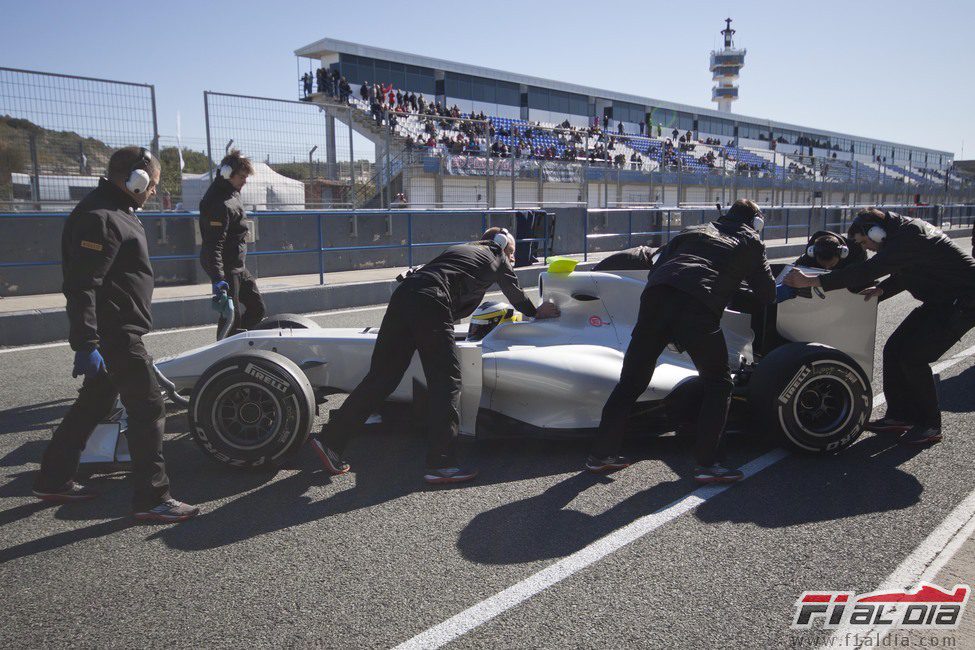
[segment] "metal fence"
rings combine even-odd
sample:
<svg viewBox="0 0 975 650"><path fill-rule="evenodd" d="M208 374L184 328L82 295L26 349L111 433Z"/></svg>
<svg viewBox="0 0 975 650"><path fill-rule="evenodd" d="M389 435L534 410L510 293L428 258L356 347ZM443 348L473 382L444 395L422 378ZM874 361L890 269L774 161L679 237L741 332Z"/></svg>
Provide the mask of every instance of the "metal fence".
<svg viewBox="0 0 975 650"><path fill-rule="evenodd" d="M154 89L151 85L5 68L0 68L0 210L51 210L68 209L94 187L106 168L109 157L118 148L132 145L143 146L159 154ZM160 187L161 191L177 189Z"/></svg>
<svg viewBox="0 0 975 650"><path fill-rule="evenodd" d="M154 89L151 85L0 68L0 211L68 210L97 183L113 150L126 145L148 146L163 163L158 195L146 206L153 210L195 209L225 151L234 146L259 164L259 174L245 186L244 201L252 210L415 208L646 207L726 204L742 196L766 206L909 203L946 204L975 201L974 181L947 169L927 169L830 151L818 157L799 153L809 148L739 146L698 133L657 131L656 136L576 123L542 124L500 116L464 115L443 105L416 102L416 97L391 89L327 88L294 101L204 91L205 140L181 141L158 134Z"/></svg>
<svg viewBox="0 0 975 650"><path fill-rule="evenodd" d="M355 127L356 123L368 122L368 118L348 105L305 102L211 92L206 91L204 97L208 157L217 163L231 148L238 148L258 165L258 172L243 192L244 203L256 208L284 210L360 207L370 206L385 177L377 178L376 151L384 143L363 137ZM199 191L190 192L190 187L197 179L183 178L186 205L195 207ZM207 180L213 179L210 169Z"/></svg>
<svg viewBox="0 0 975 650"><path fill-rule="evenodd" d="M301 210L254 213L254 239L249 246L249 268L262 277L301 276L300 283L326 282L328 274L339 271L399 267L425 263L450 244L476 239L489 226L509 227L520 243L536 242L538 258L553 254L580 255L585 259L637 245L662 246L684 227L715 219L715 208L679 208L591 209L566 207L547 210L545 219L519 220L519 210L422 210L416 209L321 211ZM65 213L0 213L0 228L11 236L0 239L0 297L55 292L60 289L60 234ZM139 214L146 231L157 285L182 285L208 282L198 262L197 213L148 212ZM858 209L850 206L815 206L766 207L763 237L769 246L806 242L813 232L824 229L844 233ZM888 209L925 220L948 231L962 229L968 234L975 222L975 205L934 206L892 205Z"/></svg>

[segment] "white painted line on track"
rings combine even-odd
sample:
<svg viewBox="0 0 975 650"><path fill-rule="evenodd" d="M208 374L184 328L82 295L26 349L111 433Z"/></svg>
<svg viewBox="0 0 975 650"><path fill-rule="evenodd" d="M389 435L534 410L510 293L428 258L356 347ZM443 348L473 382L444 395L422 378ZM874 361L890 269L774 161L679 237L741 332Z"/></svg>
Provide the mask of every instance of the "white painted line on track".
<svg viewBox="0 0 975 650"><path fill-rule="evenodd" d="M899 591L914 588L921 582L932 582L944 567L955 555L968 538L975 532L975 491L972 491L894 571L875 591ZM859 648L868 643L875 648L889 632L894 630L896 626L888 625L869 627L845 625L834 630L826 642L819 648ZM954 585L945 585L948 590Z"/></svg>
<svg viewBox="0 0 975 650"><path fill-rule="evenodd" d="M385 309L389 306L387 304L374 305L309 313L301 315L311 318ZM67 346L68 341L0 348L0 355L8 353L21 352ZM216 328L216 324L156 330L152 331L143 336L147 337L185 332L197 331ZM500 291L486 293L485 296L502 295ZM526 291L532 291L535 287L528 287Z"/></svg>
<svg viewBox="0 0 975 650"><path fill-rule="evenodd" d="M335 310L317 312L303 315L310 318L333 315L337 315L357 312L384 309L388 306L384 304L382 305L377 305ZM0 349L0 354L12 353L59 347L68 345L68 341L59 341L50 343L10 347ZM177 328L154 330L143 336L148 337L186 332L197 331L216 328L215 324L211 325L205 325Z"/></svg>
<svg viewBox="0 0 975 650"><path fill-rule="evenodd" d="M396 646L395 650L439 648L460 637L622 548L689 512L736 484L717 486L706 486L698 489L651 514L640 518L502 591L474 605L441 623ZM787 450L775 449L751 461L740 468L745 474L745 480L791 455ZM974 346L933 366L933 372L938 373L967 359L975 353ZM874 408L885 403L884 395L874 398Z"/></svg>
<svg viewBox="0 0 975 650"><path fill-rule="evenodd" d="M453 617L397 646L397 650L428 648L439 648L528 599L690 511L714 497L728 490L734 484L703 486L651 514L644 516L613 532L497 594L461 612ZM745 474L746 479L789 456L789 452L781 449L776 449L759 457L740 468Z"/></svg>

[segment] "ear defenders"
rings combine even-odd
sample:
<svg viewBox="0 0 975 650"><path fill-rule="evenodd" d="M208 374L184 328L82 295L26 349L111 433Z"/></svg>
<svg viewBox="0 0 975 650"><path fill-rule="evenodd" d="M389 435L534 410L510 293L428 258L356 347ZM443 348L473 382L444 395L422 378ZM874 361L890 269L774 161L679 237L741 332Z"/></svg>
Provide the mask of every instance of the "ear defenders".
<svg viewBox="0 0 975 650"><path fill-rule="evenodd" d="M831 241L837 241L829 237L823 236L818 239L813 244L808 246L806 252L809 257L828 257L824 254L817 255L817 249L819 246L820 242ZM836 249L836 251L840 259L846 259L849 255L849 248L846 244L841 242ZM835 256L832 252L827 256L831 258ZM827 251L822 251L820 252L824 253Z"/></svg>
<svg viewBox="0 0 975 650"><path fill-rule="evenodd" d="M503 250L508 246L513 238L508 230L503 227L493 238L493 242L497 244Z"/></svg>
<svg viewBox="0 0 975 650"><path fill-rule="evenodd" d="M229 180L233 174L233 170L231 166L225 164L220 167L219 172L224 179Z"/></svg>
<svg viewBox="0 0 975 650"><path fill-rule="evenodd" d="M854 222L856 228L862 234L874 242L879 244L885 241L887 234L886 230L880 225L874 217L866 216L865 218L857 217ZM890 212L885 210L884 215L889 218Z"/></svg>
<svg viewBox="0 0 975 650"><path fill-rule="evenodd" d="M765 221L762 213L758 212L753 218L751 224L752 227L755 231L760 233L764 227ZM728 213L722 212L720 203L716 203L716 207L720 217L726 217Z"/></svg>
<svg viewBox="0 0 975 650"><path fill-rule="evenodd" d="M150 174L145 170L151 162L151 154L144 147L140 149L141 157L131 171L125 183L125 187L134 194L141 194L146 192L151 182Z"/></svg>

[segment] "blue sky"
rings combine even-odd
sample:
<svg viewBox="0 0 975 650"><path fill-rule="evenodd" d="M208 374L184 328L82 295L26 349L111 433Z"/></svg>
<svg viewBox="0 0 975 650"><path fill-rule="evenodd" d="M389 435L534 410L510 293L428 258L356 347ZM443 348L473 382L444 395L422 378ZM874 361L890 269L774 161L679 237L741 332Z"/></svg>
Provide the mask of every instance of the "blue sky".
<svg viewBox="0 0 975 650"><path fill-rule="evenodd" d="M184 140L203 138L202 90L288 98L297 96L295 49L325 36L711 108L708 52L718 45L724 17L734 17L738 44L749 49L735 112L945 150L975 158L975 136L972 31L975 27L975 2L870 1L766 2L508 2L504 0L444 2L257 1L70 2L6 0L0 10L0 65L4 66L153 83L156 87L161 134L175 135L177 110L181 113Z"/></svg>

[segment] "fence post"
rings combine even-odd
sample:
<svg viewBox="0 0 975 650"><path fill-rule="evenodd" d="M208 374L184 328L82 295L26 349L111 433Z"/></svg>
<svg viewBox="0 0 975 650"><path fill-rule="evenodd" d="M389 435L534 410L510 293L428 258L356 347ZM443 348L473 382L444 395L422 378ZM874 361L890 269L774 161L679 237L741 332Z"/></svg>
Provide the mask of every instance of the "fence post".
<svg viewBox="0 0 975 650"><path fill-rule="evenodd" d="M159 138L157 114L154 85L149 85L151 106L152 110L153 136L150 148L154 156L158 159L159 155Z"/></svg>
<svg viewBox="0 0 975 650"><path fill-rule="evenodd" d="M633 232L632 223L632 210L628 210L627 215L628 213L628 231L627 248L632 248L632 230Z"/></svg>
<svg viewBox="0 0 975 650"><path fill-rule="evenodd" d="M353 212L355 211L357 202L356 199L355 176L355 160L353 144L353 130L352 123L353 115L351 106L349 106L348 113L348 120L347 124L348 130L350 154L349 152L350 164L350 201Z"/></svg>
<svg viewBox="0 0 975 650"><path fill-rule="evenodd" d="M28 136L29 144L29 152L31 160L32 172L31 186L32 190L32 197L35 203L34 209L39 211L41 208L40 186L39 179L40 173L37 152L37 147L36 134L32 132Z"/></svg>
<svg viewBox="0 0 975 650"><path fill-rule="evenodd" d="M408 231L407 235L408 245L408 266L413 267L413 212L407 212L407 223Z"/></svg>
<svg viewBox="0 0 975 650"><path fill-rule="evenodd" d="M584 209L583 222L583 248L584 262L588 260L588 239L589 221L588 208Z"/></svg>
<svg viewBox="0 0 975 650"><path fill-rule="evenodd" d="M319 270L319 284L324 286L324 274L325 270L324 259L324 243L323 228L322 215L320 212L317 216L318 238L318 246L319 250L318 254Z"/></svg>
<svg viewBox="0 0 975 650"><path fill-rule="evenodd" d="M549 214L543 210L542 213L544 222L543 227L543 244L544 248L543 253L543 261L547 263L548 253L550 249L549 244Z"/></svg>
<svg viewBox="0 0 975 650"><path fill-rule="evenodd" d="M203 91L204 101L204 110L206 137L208 164L208 172L209 180L212 184L213 178L214 165L212 153L211 134L209 114L209 91Z"/></svg>
<svg viewBox="0 0 975 650"><path fill-rule="evenodd" d="M785 228L786 234L785 238L785 242L787 245L789 240L790 226L790 221L789 217L790 215L789 211L785 211Z"/></svg>

